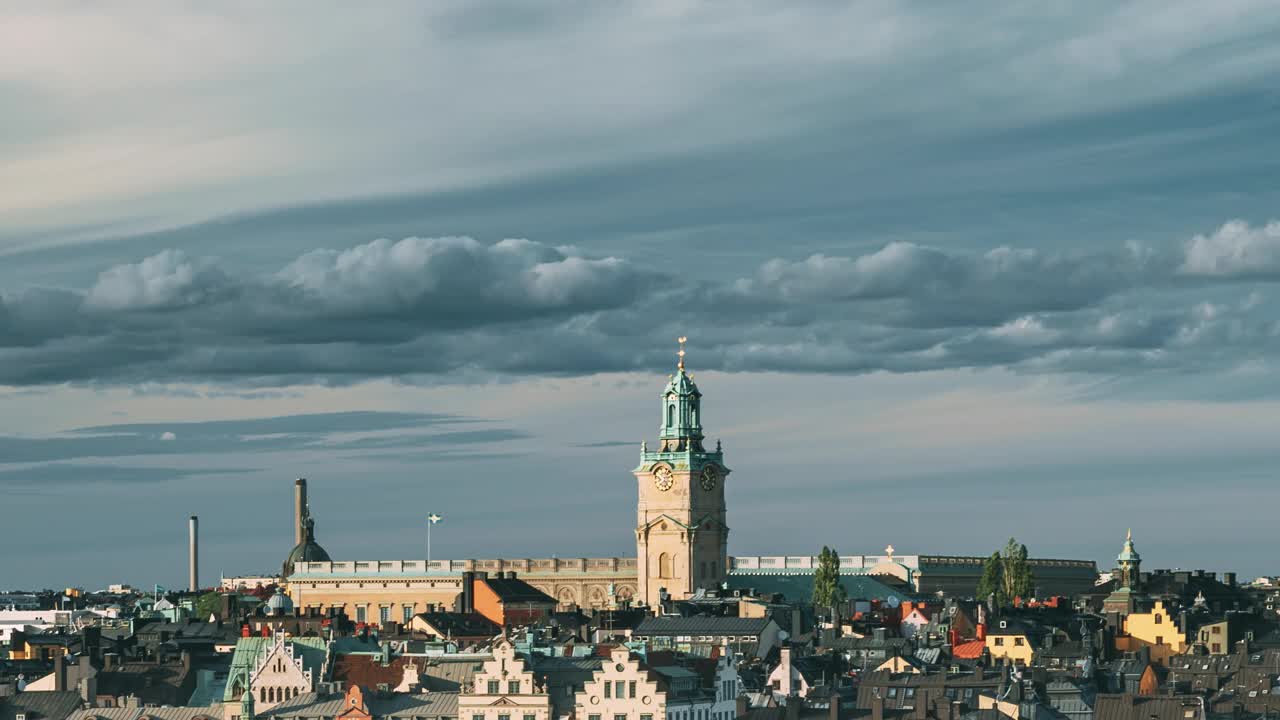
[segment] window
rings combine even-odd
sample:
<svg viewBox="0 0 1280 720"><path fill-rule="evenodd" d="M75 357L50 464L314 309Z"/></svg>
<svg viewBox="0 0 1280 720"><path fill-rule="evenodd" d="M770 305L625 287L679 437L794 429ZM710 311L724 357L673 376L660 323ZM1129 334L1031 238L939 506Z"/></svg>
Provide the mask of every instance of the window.
<svg viewBox="0 0 1280 720"><path fill-rule="evenodd" d="M660 578L669 578L673 577L672 560L671 556L667 553L661 553L658 557L658 574Z"/></svg>
<svg viewBox="0 0 1280 720"><path fill-rule="evenodd" d="M781 684L781 679L776 679L772 681L772 686L774 690L780 690Z"/></svg>
<svg viewBox="0 0 1280 720"><path fill-rule="evenodd" d="M402 620L405 625L409 624L412 619L413 615L413 607L409 605L405 605L402 609Z"/></svg>
<svg viewBox="0 0 1280 720"><path fill-rule="evenodd" d="M1211 651L1216 654L1221 652L1221 643L1213 643Z"/></svg>
<svg viewBox="0 0 1280 720"><path fill-rule="evenodd" d="M629 698L633 699L636 697L636 693L637 685L636 681L630 681L628 690L629 692Z"/></svg>
<svg viewBox="0 0 1280 720"><path fill-rule="evenodd" d="M489 680L487 683L487 694L495 695L500 693L500 685L499 681L495 680Z"/></svg>
<svg viewBox="0 0 1280 720"><path fill-rule="evenodd" d="M1217 634L1221 634L1221 626L1216 625L1211 627L1211 633L1217 635Z"/></svg>
<svg viewBox="0 0 1280 720"><path fill-rule="evenodd" d="M907 687L904 692L904 697L909 699L914 698L915 692L915 687Z"/></svg>
<svg viewBox="0 0 1280 720"><path fill-rule="evenodd" d="M508 681L508 694L520 694L520 683L517 679L517 681Z"/></svg>
<svg viewBox="0 0 1280 720"><path fill-rule="evenodd" d="M627 720L627 715L625 714L615 714L614 716L614 720Z"/></svg>
<svg viewBox="0 0 1280 720"><path fill-rule="evenodd" d="M1019 636L1014 638L1014 642L1015 646L1024 646L1024 638Z"/></svg>
<svg viewBox="0 0 1280 720"><path fill-rule="evenodd" d="M625 681L619 680L615 682L615 698L621 699L625 697Z"/></svg>
<svg viewBox="0 0 1280 720"><path fill-rule="evenodd" d="M894 687L888 688L887 697L890 698L896 698L897 696L898 688Z"/></svg>
<svg viewBox="0 0 1280 720"><path fill-rule="evenodd" d="M710 564L711 571L711 575L714 576L717 574L717 561L712 560Z"/></svg>
<svg viewBox="0 0 1280 720"><path fill-rule="evenodd" d="M1162 615L1158 613L1154 615L1154 623L1157 624L1162 624L1163 620L1163 616Z"/></svg>
<svg viewBox="0 0 1280 720"><path fill-rule="evenodd" d="M536 715L532 714L526 714L523 716L523 720L536 720Z"/></svg>
<svg viewBox="0 0 1280 720"><path fill-rule="evenodd" d="M472 720L485 720L485 718L483 714L475 714L472 716Z"/></svg>
<svg viewBox="0 0 1280 720"><path fill-rule="evenodd" d="M653 715L651 714L642 714L639 716L640 720L653 720Z"/></svg>
<svg viewBox="0 0 1280 720"><path fill-rule="evenodd" d="M356 607L356 622L362 623L367 621L367 610L366 606L361 605Z"/></svg>
<svg viewBox="0 0 1280 720"><path fill-rule="evenodd" d="M608 699L612 697L611 693L612 691L612 683L608 681L604 681L603 685L604 695L605 698Z"/></svg>
<svg viewBox="0 0 1280 720"><path fill-rule="evenodd" d="M667 423L668 427L675 426L675 405L669 405L667 415Z"/></svg>
<svg viewBox="0 0 1280 720"><path fill-rule="evenodd" d="M1162 645L1163 643L1163 637L1161 636L1156 636L1155 639L1155 644L1158 645Z"/></svg>
<svg viewBox="0 0 1280 720"><path fill-rule="evenodd" d="M510 715L508 714L499 714L498 716L498 720L510 720Z"/></svg>
<svg viewBox="0 0 1280 720"><path fill-rule="evenodd" d="M700 577L706 577L708 573L707 572L708 568L706 560L700 563Z"/></svg>
<svg viewBox="0 0 1280 720"><path fill-rule="evenodd" d="M601 715L597 714L592 714L588 715L588 720L601 720Z"/></svg>
<svg viewBox="0 0 1280 720"><path fill-rule="evenodd" d="M998 646L1002 646L1003 644L1003 637L997 637L995 638L994 639L994 645Z"/></svg>

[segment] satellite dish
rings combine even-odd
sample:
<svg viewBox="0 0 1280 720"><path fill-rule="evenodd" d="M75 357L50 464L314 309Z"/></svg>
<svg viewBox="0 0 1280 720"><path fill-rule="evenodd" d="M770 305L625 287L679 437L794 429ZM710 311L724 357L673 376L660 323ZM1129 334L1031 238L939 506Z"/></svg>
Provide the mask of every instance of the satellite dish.
<svg viewBox="0 0 1280 720"><path fill-rule="evenodd" d="M890 596L887 600L886 604L891 608L895 609L899 607L901 603L900 599L896 596Z"/></svg>

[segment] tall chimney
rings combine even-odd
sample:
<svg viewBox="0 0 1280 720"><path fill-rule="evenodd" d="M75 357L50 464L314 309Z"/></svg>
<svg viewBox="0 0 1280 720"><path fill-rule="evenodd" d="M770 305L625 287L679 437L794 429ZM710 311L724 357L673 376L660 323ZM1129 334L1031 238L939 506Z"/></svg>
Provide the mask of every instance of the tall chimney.
<svg viewBox="0 0 1280 720"><path fill-rule="evenodd" d="M298 478L295 483L295 509L294 516L295 538L295 545L301 545L305 540L305 530L303 524L303 517L307 503L307 482L305 478Z"/></svg>
<svg viewBox="0 0 1280 720"><path fill-rule="evenodd" d="M189 591L194 592L199 591L198 576L198 517L194 515L189 517Z"/></svg>

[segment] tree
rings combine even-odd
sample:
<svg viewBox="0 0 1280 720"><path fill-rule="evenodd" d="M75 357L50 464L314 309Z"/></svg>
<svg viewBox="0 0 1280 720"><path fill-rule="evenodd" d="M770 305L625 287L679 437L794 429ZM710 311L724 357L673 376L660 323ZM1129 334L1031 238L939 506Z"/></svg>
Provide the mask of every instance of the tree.
<svg viewBox="0 0 1280 720"><path fill-rule="evenodd" d="M206 620L212 615L217 615L221 609L221 605L220 594L215 591L210 591L199 596L196 603L196 616L202 620Z"/></svg>
<svg viewBox="0 0 1280 720"><path fill-rule="evenodd" d="M1034 590L1034 582L1028 560L1028 551L1025 545L1019 544L1014 538L1010 538L1005 548L1002 560L1002 581L1006 602L1011 602L1016 598L1029 598Z"/></svg>
<svg viewBox="0 0 1280 720"><path fill-rule="evenodd" d="M846 601L847 594L840 581L840 560L836 551L824 546L819 556L819 562L814 574L813 604L818 607L832 608Z"/></svg>
<svg viewBox="0 0 1280 720"><path fill-rule="evenodd" d="M995 603L997 607L1004 606L1003 560L998 550L984 561L982 574L977 587L977 600L984 602L993 595L995 596Z"/></svg>

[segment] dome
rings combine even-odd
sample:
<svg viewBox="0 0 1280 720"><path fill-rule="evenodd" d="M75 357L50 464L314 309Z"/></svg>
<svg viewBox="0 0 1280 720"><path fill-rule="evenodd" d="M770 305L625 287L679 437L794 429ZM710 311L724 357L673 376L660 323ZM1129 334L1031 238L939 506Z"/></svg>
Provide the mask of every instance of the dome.
<svg viewBox="0 0 1280 720"><path fill-rule="evenodd" d="M266 610L269 615L279 616L289 614L293 612L294 606L291 598L283 593L282 589L277 588L276 593L266 602Z"/></svg>
<svg viewBox="0 0 1280 720"><path fill-rule="evenodd" d="M291 575L297 562L327 562L331 560L329 555L311 536L306 541L294 547L289 554L284 565L284 577Z"/></svg>
<svg viewBox="0 0 1280 720"><path fill-rule="evenodd" d="M307 508L300 519L303 527L303 542L294 546L287 557L282 569L283 578L287 579L293 572L297 562L327 562L331 560L330 555L315 541L315 525L314 520L310 515L309 508Z"/></svg>

